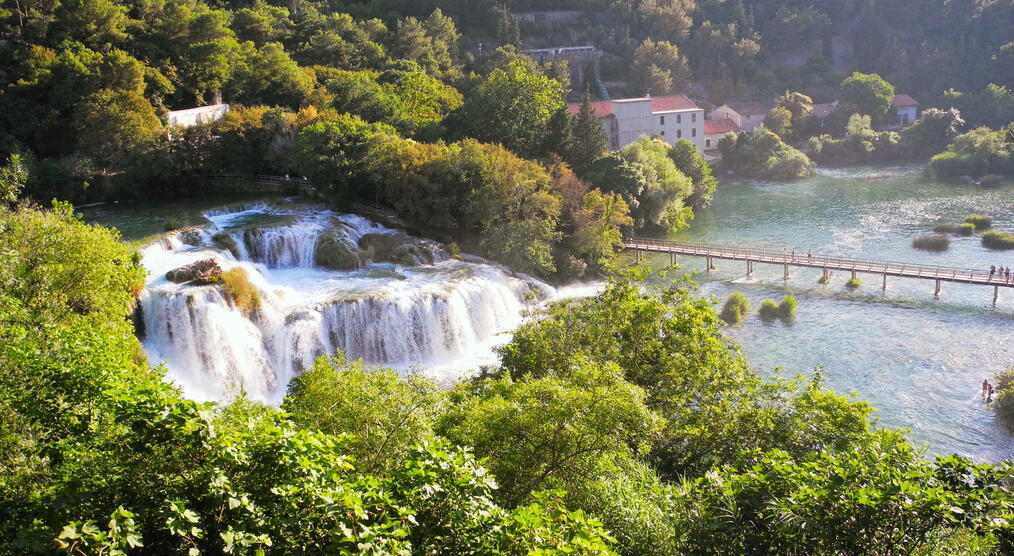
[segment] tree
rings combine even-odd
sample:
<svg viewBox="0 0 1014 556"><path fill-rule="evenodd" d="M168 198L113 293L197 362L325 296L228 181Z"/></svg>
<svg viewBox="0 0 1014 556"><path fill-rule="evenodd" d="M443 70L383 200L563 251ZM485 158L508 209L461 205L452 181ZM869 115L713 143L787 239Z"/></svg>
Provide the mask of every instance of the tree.
<svg viewBox="0 0 1014 556"><path fill-rule="evenodd" d="M680 89L684 87L689 77L688 67L685 59L680 53L676 46L666 41L655 41L647 39L635 50L631 64L631 76L634 85L640 94L665 95L675 89Z"/></svg>
<svg viewBox="0 0 1014 556"><path fill-rule="evenodd" d="M798 126L802 120L812 113L813 100L810 97L802 93L789 91L785 91L785 93L776 100L777 107L783 108L789 111L791 115L791 121L794 126Z"/></svg>
<svg viewBox="0 0 1014 556"><path fill-rule="evenodd" d="M137 91L104 89L87 98L77 109L74 120L78 133L79 149L108 170L120 169L131 157L152 143L162 132L161 124L148 100Z"/></svg>
<svg viewBox="0 0 1014 556"><path fill-rule="evenodd" d="M840 102L845 110L868 115L877 120L885 118L892 106L895 92L893 87L878 75L855 72L840 84Z"/></svg>
<svg viewBox="0 0 1014 556"><path fill-rule="evenodd" d="M573 122L570 147L565 155L569 164L579 174L589 167L600 156L608 150L608 139L602 122L595 113L591 103L590 94L586 91L579 110Z"/></svg>
<svg viewBox="0 0 1014 556"><path fill-rule="evenodd" d="M923 111L915 122L901 131L901 135L904 147L911 153L924 156L942 152L957 135L964 122L959 111L953 108L946 110L931 108Z"/></svg>
<svg viewBox="0 0 1014 556"><path fill-rule="evenodd" d="M524 502L532 492L551 486L566 488L588 478L600 456L615 452L623 453L653 432L657 419L646 406L644 391L623 379L622 372L616 365L602 365L578 358L571 363L566 378L547 376L514 380L508 377L465 384L451 393L452 406L442 418L438 427L441 433L453 441L473 446L477 455L487 460L501 487L500 496L508 507Z"/></svg>
<svg viewBox="0 0 1014 556"><path fill-rule="evenodd" d="M22 155L18 153L14 153L9 156L6 164L0 168L0 210L5 209L9 205L16 203L28 180L28 171L27 166Z"/></svg>
<svg viewBox="0 0 1014 556"><path fill-rule="evenodd" d="M692 194L694 186L690 179L677 169L669 154L671 147L661 140L645 137L617 151L599 158L586 173L586 179L601 190L621 195L629 207L636 229L653 228L676 230L682 228L693 216L692 210L683 201Z"/></svg>
<svg viewBox="0 0 1014 556"><path fill-rule="evenodd" d="M553 114L565 106L562 86L560 82L535 71L523 61L517 60L508 64L506 68L494 70L477 88L462 106L458 120L467 135L484 142L499 143L522 156L535 157L540 156Z"/></svg>
<svg viewBox="0 0 1014 556"><path fill-rule="evenodd" d="M693 14L697 8L696 0L641 0L637 9L637 14L647 27L653 31L656 36L670 37L678 41L686 38L693 23Z"/></svg>
<svg viewBox="0 0 1014 556"><path fill-rule="evenodd" d="M331 118L321 119L304 127L294 141L295 165L320 188L335 201L346 201L360 196L373 197L373 184L365 183L363 172L368 162L367 155L371 144L380 137L397 134L393 128L385 124L371 124L355 115L341 115Z"/></svg>
<svg viewBox="0 0 1014 556"><path fill-rule="evenodd" d="M629 215L629 208L619 195L611 193L603 194L598 189L587 192L582 201L582 207L573 214L575 226L574 236L575 250L578 255L587 256L590 261L600 268L604 268L623 244L622 229L632 226L634 222Z"/></svg>
<svg viewBox="0 0 1014 556"><path fill-rule="evenodd" d="M239 9L234 12L231 26L240 40L253 42L258 46L271 42L279 42L288 39L292 33L292 24L289 19L289 11L284 7L268 5L264 0L256 0L252 6Z"/></svg>
<svg viewBox="0 0 1014 556"><path fill-rule="evenodd" d="M684 138L674 144L669 154L677 169L692 180L693 192L686 198L685 203L695 210L706 207L710 204L712 196L719 182L713 177L711 167L695 146Z"/></svg>
<svg viewBox="0 0 1014 556"><path fill-rule="evenodd" d="M519 49L522 47L520 27L516 18L514 17L509 8L501 6L496 8L497 18L496 37L500 46L513 46Z"/></svg>
<svg viewBox="0 0 1014 556"><path fill-rule="evenodd" d="M764 121L764 125L773 132L784 139L792 137L792 114L787 108L777 107L768 112Z"/></svg>
<svg viewBox="0 0 1014 556"><path fill-rule="evenodd" d="M362 361L349 361L340 353L333 356L320 358L311 369L297 376L291 381L282 407L299 427L334 435L348 434L352 437L345 446L358 468L369 473L385 475L394 470L393 465L411 454L413 445L432 439L432 426L442 399L440 391L432 380L413 374L404 379L392 370L366 367Z"/></svg>

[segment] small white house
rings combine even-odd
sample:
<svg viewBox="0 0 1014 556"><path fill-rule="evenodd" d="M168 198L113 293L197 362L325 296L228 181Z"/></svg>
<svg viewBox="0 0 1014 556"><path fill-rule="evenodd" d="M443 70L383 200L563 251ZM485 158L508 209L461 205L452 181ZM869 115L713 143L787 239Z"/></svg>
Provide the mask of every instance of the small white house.
<svg viewBox="0 0 1014 556"><path fill-rule="evenodd" d="M730 132L737 132L741 130L732 119L724 119L718 120L712 119L704 121L705 151L715 151L718 147L718 141L726 134Z"/></svg>
<svg viewBox="0 0 1014 556"><path fill-rule="evenodd" d="M670 144L674 144L681 139L685 139L696 146L699 151L703 153L705 147L704 120L704 111L685 95L673 95L669 96L636 98L593 102L592 107L597 117L601 120L609 141L610 150L616 150L636 141L645 136L656 136ZM570 103L567 110L573 115L577 115L582 103Z"/></svg>
<svg viewBox="0 0 1014 556"><path fill-rule="evenodd" d="M897 94L892 101L892 108L894 113L890 123L887 129L899 129L908 125L915 121L918 117L918 109L919 103L907 94Z"/></svg>
<svg viewBox="0 0 1014 556"><path fill-rule="evenodd" d="M184 127L184 128L214 121L222 118L229 110L230 104L218 103L216 104L168 112L168 122L171 126Z"/></svg>
<svg viewBox="0 0 1014 556"><path fill-rule="evenodd" d="M739 102L737 103L727 103L715 109L711 114L710 118L713 120L719 120L728 119L733 121L741 130L750 132L763 122L770 108L759 102Z"/></svg>

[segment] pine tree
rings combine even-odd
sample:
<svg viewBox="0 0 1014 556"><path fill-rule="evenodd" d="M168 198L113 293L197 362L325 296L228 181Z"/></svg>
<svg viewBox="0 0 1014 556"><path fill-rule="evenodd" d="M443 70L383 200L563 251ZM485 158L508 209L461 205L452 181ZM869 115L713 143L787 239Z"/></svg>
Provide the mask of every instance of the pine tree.
<svg viewBox="0 0 1014 556"><path fill-rule="evenodd" d="M599 157L608 150L608 140L601 122L594 112L591 102L590 93L586 90L580 109L573 123L571 136L570 147L567 160L574 170L579 173L586 169Z"/></svg>
<svg viewBox="0 0 1014 556"><path fill-rule="evenodd" d="M520 49L522 45L520 27L517 20L507 7L503 7L498 8L499 15L497 27L497 38L501 46L508 45L512 45Z"/></svg>

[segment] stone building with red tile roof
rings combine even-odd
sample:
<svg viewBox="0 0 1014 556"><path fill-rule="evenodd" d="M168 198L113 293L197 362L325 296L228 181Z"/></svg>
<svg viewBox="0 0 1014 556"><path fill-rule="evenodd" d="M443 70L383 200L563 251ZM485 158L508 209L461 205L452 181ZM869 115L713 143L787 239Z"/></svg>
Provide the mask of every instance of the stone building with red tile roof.
<svg viewBox="0 0 1014 556"><path fill-rule="evenodd" d="M735 122L738 127L744 131L752 131L763 122L770 108L764 104L759 102L737 102L725 104L715 109L711 114L711 119L716 120L729 119Z"/></svg>
<svg viewBox="0 0 1014 556"><path fill-rule="evenodd" d="M704 122L704 127L705 146L704 144L705 151L712 151L717 149L718 143L722 136L730 132L736 132L741 131L739 127L732 119L711 119Z"/></svg>
<svg viewBox="0 0 1014 556"><path fill-rule="evenodd" d="M704 111L685 95L670 95L666 96L597 101L591 103L596 116L600 119L606 132L611 150L616 150L636 141L644 136L656 136L672 145L681 139L686 139L703 152L705 147L704 128ZM570 103L567 111L576 116L580 109L581 103Z"/></svg>

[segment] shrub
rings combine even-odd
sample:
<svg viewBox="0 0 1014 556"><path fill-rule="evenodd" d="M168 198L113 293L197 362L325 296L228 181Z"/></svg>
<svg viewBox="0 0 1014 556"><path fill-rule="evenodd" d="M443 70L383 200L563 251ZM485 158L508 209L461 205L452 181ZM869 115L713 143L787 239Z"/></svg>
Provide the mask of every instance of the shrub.
<svg viewBox="0 0 1014 556"><path fill-rule="evenodd" d="M184 226L183 222L177 219L170 219L165 222L164 226L165 232L171 232L179 229Z"/></svg>
<svg viewBox="0 0 1014 556"><path fill-rule="evenodd" d="M857 288L861 286L861 282L859 278L850 278L845 284L847 288L853 289Z"/></svg>
<svg viewBox="0 0 1014 556"><path fill-rule="evenodd" d="M946 223L935 226L931 231L938 233L959 233L963 225L956 224L950 223Z"/></svg>
<svg viewBox="0 0 1014 556"><path fill-rule="evenodd" d="M1010 249L1014 249L1014 235L1005 232L991 231L983 234L982 239L982 245L987 248L1007 250Z"/></svg>
<svg viewBox="0 0 1014 556"><path fill-rule="evenodd" d="M734 292L728 296L727 300L719 316L723 320L729 324L735 324L740 322L747 316L749 309L749 301L746 296L739 292Z"/></svg>
<svg viewBox="0 0 1014 556"><path fill-rule="evenodd" d="M1014 427L1014 367L1011 367L998 374L995 378L995 397L993 406L998 414L1008 426Z"/></svg>
<svg viewBox="0 0 1014 556"><path fill-rule="evenodd" d="M779 306L775 301L769 299L763 301L758 312L760 317L765 320L772 320L778 317L780 313Z"/></svg>
<svg viewBox="0 0 1014 556"><path fill-rule="evenodd" d="M992 228L992 219L989 217L981 215L969 215L964 219L964 223L972 224L976 230L986 230Z"/></svg>
<svg viewBox="0 0 1014 556"><path fill-rule="evenodd" d="M245 315L249 315L255 310L259 308L261 303L261 299L259 293L250 281L245 271L241 268L237 267L223 272L221 276L222 286L222 290L231 303L242 311Z"/></svg>
<svg viewBox="0 0 1014 556"><path fill-rule="evenodd" d="M921 234L912 239L912 246L917 249L933 251L944 251L948 249L950 241L949 236L941 233L932 233L928 234Z"/></svg>
<svg viewBox="0 0 1014 556"><path fill-rule="evenodd" d="M957 233L962 236L971 236L977 230L974 224L966 222L960 225Z"/></svg>
<svg viewBox="0 0 1014 556"><path fill-rule="evenodd" d="M789 319L795 315L798 304L797 299L791 295L784 296L779 305L779 316L783 319Z"/></svg>

